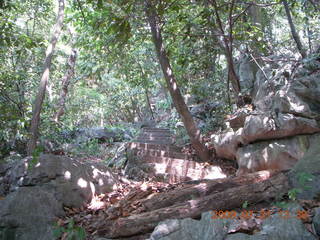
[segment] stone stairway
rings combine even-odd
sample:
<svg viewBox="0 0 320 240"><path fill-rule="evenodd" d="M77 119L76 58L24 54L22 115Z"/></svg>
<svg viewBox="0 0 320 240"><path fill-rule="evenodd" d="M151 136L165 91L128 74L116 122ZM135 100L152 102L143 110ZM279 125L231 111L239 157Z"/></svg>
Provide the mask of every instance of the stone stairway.
<svg viewBox="0 0 320 240"><path fill-rule="evenodd" d="M172 183L191 180L223 178L225 176L219 167L210 166L196 162L193 156L181 152L182 149L174 145L174 138L172 133L169 129L161 128L143 128L143 129L137 139L129 144L127 154L128 156L128 160L125 172L132 178L141 180L151 178L153 178L160 181Z"/></svg>

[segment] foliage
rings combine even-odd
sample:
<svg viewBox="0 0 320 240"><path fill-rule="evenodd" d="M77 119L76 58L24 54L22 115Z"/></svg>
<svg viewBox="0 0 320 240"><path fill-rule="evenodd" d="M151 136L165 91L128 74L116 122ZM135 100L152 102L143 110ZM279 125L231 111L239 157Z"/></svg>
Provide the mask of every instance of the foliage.
<svg viewBox="0 0 320 240"><path fill-rule="evenodd" d="M154 49L149 28L147 24L143 1L129 0L101 1L69 1L66 7L66 25L53 59L47 95L42 112L40 134L46 138L61 144L65 141L57 132L82 127L116 125L120 122L137 122L151 118L150 107L147 101L147 94L153 109L155 117L164 126L176 129L176 125L180 120L172 106L172 102L166 95L163 78ZM228 89L225 51L220 43L222 36L215 30L219 28L216 13L210 1L165 0L157 2L156 9L161 21L164 42L182 95L192 95L197 103L208 101L219 101L223 107L206 116L204 125L201 130L205 133L218 129L223 121L223 115L230 110L229 101L230 89ZM0 3L0 125L0 142L26 141L32 112L32 106L42 70L44 52L49 40L49 31L54 23L56 2L47 0L37 0L23 1L13 0ZM234 61L240 59L243 54L253 54L263 67L263 58L271 54L276 55L294 56L297 51L291 35L281 1L256 0L254 4L236 1L232 9L230 1L216 0L218 14L222 21L222 28L232 44ZM296 0L289 3L296 27L304 46L310 53L316 50L320 33L319 20L319 4ZM67 98L65 113L57 125L52 120L61 89L61 79L66 70L66 60L74 44L80 54L76 63L75 76L71 83ZM72 29L75 34L73 42L68 29ZM230 28L230 16L232 16L232 28Z"/></svg>
<svg viewBox="0 0 320 240"><path fill-rule="evenodd" d="M243 210L244 209L248 208L249 204L248 201L245 201L242 205Z"/></svg>
<svg viewBox="0 0 320 240"><path fill-rule="evenodd" d="M290 189L287 194L290 201L296 201L297 199L298 194L302 193L305 190L307 190L311 188L308 184L308 182L310 183L314 178L315 176L309 173L305 172L298 172L296 175L297 180L298 184L298 187ZM282 201L278 202L276 202L276 205L282 208L286 208L288 204L288 202Z"/></svg>
<svg viewBox="0 0 320 240"><path fill-rule="evenodd" d="M29 162L28 167L28 169L30 169L34 168L39 161L39 158L40 154L44 152L44 147L42 146L37 146L33 152L32 154L32 158Z"/></svg>
<svg viewBox="0 0 320 240"><path fill-rule="evenodd" d="M57 238L57 239L63 236L65 237L62 239L71 240L82 240L86 239L86 234L84 228L75 225L75 224L73 219L70 219L67 226L66 227L60 226L57 224L55 224L54 232L53 233L55 238Z"/></svg>

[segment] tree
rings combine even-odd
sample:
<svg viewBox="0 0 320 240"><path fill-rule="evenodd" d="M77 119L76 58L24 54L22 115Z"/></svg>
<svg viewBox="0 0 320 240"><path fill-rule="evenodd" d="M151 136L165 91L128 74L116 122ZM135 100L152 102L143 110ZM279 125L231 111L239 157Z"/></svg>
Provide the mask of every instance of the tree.
<svg viewBox="0 0 320 240"><path fill-rule="evenodd" d="M159 17L156 11L155 6L152 5L151 0L145 0L145 10L151 30L153 39L159 62L171 96L174 104L177 111L181 117L183 122L191 141L192 146L193 146L201 160L206 161L210 161L210 154L207 148L203 143L202 137L199 130L196 125L182 96L178 86L166 51L164 46L162 37Z"/></svg>
<svg viewBox="0 0 320 240"><path fill-rule="evenodd" d="M217 5L216 0L212 0L211 3L213 6L218 27L220 32L217 32L217 34L222 36L221 40L218 36L218 42L224 51L227 60L228 66L228 79L230 79L233 89L235 93L236 97L238 97L241 90L239 78L236 73L235 70L233 58L233 37L232 33L233 29L234 19L232 18L233 10L235 2L234 0L231 1L230 6L228 17L229 32L226 34L221 20Z"/></svg>
<svg viewBox="0 0 320 240"><path fill-rule="evenodd" d="M67 71L63 78L62 79L62 86L59 101L56 112L54 116L54 120L55 122L59 122L60 117L64 114L64 111L66 99L68 92L68 88L71 80L74 74L74 70L75 66L77 53L76 49L72 48L71 53L67 61Z"/></svg>
<svg viewBox="0 0 320 240"><path fill-rule="evenodd" d="M44 68L40 82L37 96L36 97L33 108L33 114L31 122L30 131L30 138L27 145L27 154L31 156L35 148L38 137L39 126L40 122L40 115L43 103L45 96L46 89L49 78L51 63L52 58L56 44L60 35L61 30L63 25L64 13L64 0L58 0L59 5L57 18L52 37L49 46L47 47L45 59L44 64Z"/></svg>
<svg viewBox="0 0 320 240"><path fill-rule="evenodd" d="M286 13L287 18L290 28L292 36L297 46L299 52L303 59L304 58L305 58L307 54L306 53L305 49L304 49L299 36L297 32L291 16L290 10L288 4L289 3L285 0L282 0L283 5Z"/></svg>

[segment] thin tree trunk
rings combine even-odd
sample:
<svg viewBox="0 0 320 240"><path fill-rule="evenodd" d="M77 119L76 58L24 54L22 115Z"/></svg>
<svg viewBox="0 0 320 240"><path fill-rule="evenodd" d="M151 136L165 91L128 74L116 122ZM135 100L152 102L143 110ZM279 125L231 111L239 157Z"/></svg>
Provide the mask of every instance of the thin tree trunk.
<svg viewBox="0 0 320 240"><path fill-rule="evenodd" d="M204 161L210 161L210 155L208 150L204 144L201 136L200 131L197 127L190 113L188 108L185 103L178 86L171 66L166 52L161 33L159 17L156 12L155 8L152 5L150 0L145 0L146 6L146 14L150 25L154 43L157 54L168 88L174 104L177 111L182 119L183 122L191 141L191 143L200 159Z"/></svg>
<svg viewBox="0 0 320 240"><path fill-rule="evenodd" d="M303 59L304 58L305 58L307 54L306 53L305 49L304 49L299 36L297 32L291 16L290 10L288 4L289 3L285 0L282 0L283 5L285 9L286 14L290 28L292 35L293 38L296 43L297 47L299 52Z"/></svg>
<svg viewBox="0 0 320 240"><path fill-rule="evenodd" d="M59 4L58 14L57 19L52 37L49 46L47 47L43 73L40 81L38 93L36 97L35 102L33 108L33 114L31 122L30 133L30 138L27 147L27 154L31 156L36 146L40 121L40 115L42 107L43 102L45 97L46 87L49 79L49 75L50 71L52 57L54 52L55 46L60 35L61 30L63 25L64 11L64 0L58 0Z"/></svg>
<svg viewBox="0 0 320 240"><path fill-rule="evenodd" d="M137 102L134 100L132 96L130 96L131 106L131 107L134 111L134 117L137 116L138 116L139 121L142 121L143 119L141 115L139 107L137 106Z"/></svg>
<svg viewBox="0 0 320 240"><path fill-rule="evenodd" d="M228 35L229 38L227 38L224 30L220 16L218 12L218 8L217 4L215 0L213 0L212 3L216 17L218 25L220 30L220 34L224 37L222 37L223 40L217 38L219 44L222 48L224 50L228 66L228 73L232 86L233 89L235 93L236 97L238 97L241 90L240 82L235 70L233 58L233 50L232 41L233 43L232 28L233 25L232 20L232 16L234 0L232 3L232 8L230 9L229 16L229 31L230 31Z"/></svg>
<svg viewBox="0 0 320 240"><path fill-rule="evenodd" d="M147 103L151 116L152 119L154 119L154 116L150 101L149 97L148 88L147 86L144 88L146 97ZM145 80L146 80L146 75L140 63L138 62L140 61L137 61L141 72L141 78Z"/></svg>
<svg viewBox="0 0 320 240"><path fill-rule="evenodd" d="M54 120L55 122L59 122L60 118L64 113L65 104L68 92L68 88L70 84L70 82L74 74L75 63L76 61L77 51L74 49L72 49L72 51L67 61L67 71L63 78L62 79L62 88L61 90L59 102L57 106L57 110L54 116Z"/></svg>
<svg viewBox="0 0 320 240"><path fill-rule="evenodd" d="M149 106L150 115L151 113L151 118L154 119L154 116L152 108L150 101L149 95L148 91L149 92L147 87L145 87L145 92L148 108Z"/></svg>

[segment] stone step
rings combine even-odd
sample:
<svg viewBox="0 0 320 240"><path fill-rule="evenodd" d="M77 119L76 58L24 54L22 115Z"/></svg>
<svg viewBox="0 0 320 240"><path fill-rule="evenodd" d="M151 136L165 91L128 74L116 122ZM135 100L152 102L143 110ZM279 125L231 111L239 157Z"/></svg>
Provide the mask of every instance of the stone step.
<svg viewBox="0 0 320 240"><path fill-rule="evenodd" d="M188 155L180 152L172 151L159 150L151 149L147 150L141 149L137 149L135 153L136 153L137 156L143 156L158 157L173 158L187 160L193 161L194 159L195 158L191 155Z"/></svg>
<svg viewBox="0 0 320 240"><path fill-rule="evenodd" d="M160 131L156 132L140 132L139 136L140 135L146 135L161 136L173 136L173 133L171 132L165 132Z"/></svg>
<svg viewBox="0 0 320 240"><path fill-rule="evenodd" d="M142 131L145 132L170 132L170 129L160 128L143 128Z"/></svg>
<svg viewBox="0 0 320 240"><path fill-rule="evenodd" d="M141 140L154 141L162 141L160 142L164 141L173 142L173 138L169 137L164 137L166 136L162 137L150 137L152 136L146 137L138 136L137 140Z"/></svg>
<svg viewBox="0 0 320 240"><path fill-rule="evenodd" d="M158 157L151 158L145 157L143 161L143 168L149 169L148 173L151 177L154 176L164 176L164 181L172 183L182 181L186 181L204 179L213 179L224 178L225 176L222 171L220 167L216 167L212 166L205 167L196 162L179 159L168 158ZM154 171L150 171L151 168Z"/></svg>
<svg viewBox="0 0 320 240"><path fill-rule="evenodd" d="M134 140L134 142L143 143L148 143L158 145L156 144L161 145L172 145L173 143L173 141L169 141L153 140L139 139L135 139L137 140Z"/></svg>
<svg viewBox="0 0 320 240"><path fill-rule="evenodd" d="M182 148L172 145L165 145L161 144L159 145L151 143L132 142L131 142L128 148L132 150L132 149L147 150L155 150L170 151L174 151L181 152Z"/></svg>
<svg viewBox="0 0 320 240"><path fill-rule="evenodd" d="M143 136L148 137L152 136L153 137L164 137L164 136L168 137L172 137L173 135L172 133L168 133L156 132L148 132L150 133L146 132L143 132L139 134L139 136Z"/></svg>
<svg viewBox="0 0 320 240"><path fill-rule="evenodd" d="M147 155L140 158L144 163L162 163L168 165L173 165L177 164L177 166L179 166L183 165L186 167L191 168L195 168L199 165L200 166L198 162L183 159L177 158L163 157L159 157L149 156Z"/></svg>

